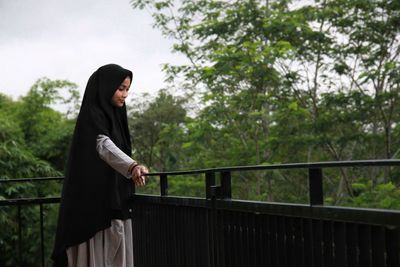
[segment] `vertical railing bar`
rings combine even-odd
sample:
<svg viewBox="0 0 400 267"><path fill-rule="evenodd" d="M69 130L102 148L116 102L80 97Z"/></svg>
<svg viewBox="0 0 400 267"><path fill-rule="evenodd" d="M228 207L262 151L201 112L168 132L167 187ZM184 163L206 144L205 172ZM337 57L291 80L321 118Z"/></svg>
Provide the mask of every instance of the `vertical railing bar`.
<svg viewBox="0 0 400 267"><path fill-rule="evenodd" d="M271 266L282 266L279 264L281 259L279 258L278 251L278 246L277 237L278 239L277 230L277 216L274 215L270 216L269 227L270 250L271 252Z"/></svg>
<svg viewBox="0 0 400 267"><path fill-rule="evenodd" d="M198 237L199 235L199 240L201 240L202 241L198 243L200 247L200 252L197 262L198 263L196 267L209 266L208 263L209 256L208 245L209 244L208 237L208 225L207 227L208 210L206 209L202 209L202 212L196 213L197 217L197 219L200 223L201 230L197 232Z"/></svg>
<svg viewBox="0 0 400 267"><path fill-rule="evenodd" d="M358 245L357 247L358 241L357 239L358 235L358 229L357 225L353 223L348 223L350 224L347 224L346 234L347 252L347 256L348 266L354 267L358 267L359 266L358 257L358 250L357 252Z"/></svg>
<svg viewBox="0 0 400 267"><path fill-rule="evenodd" d="M213 221L215 209L213 207L207 211L206 219L207 221L207 235L208 255L208 267L214 267L214 246L213 225Z"/></svg>
<svg viewBox="0 0 400 267"><path fill-rule="evenodd" d="M18 257L19 266L22 267L22 230L21 213L21 205L18 205L17 213L18 225L18 251L19 259Z"/></svg>
<svg viewBox="0 0 400 267"><path fill-rule="evenodd" d="M324 267L333 267L334 260L333 247L334 249L333 242L333 222L331 221L323 221L323 247L324 263Z"/></svg>
<svg viewBox="0 0 400 267"><path fill-rule="evenodd" d="M219 221L220 241L220 267L229 267L226 262L226 254L228 253L226 247L226 230L227 232L226 226L227 222L226 221L226 211L221 210L219 214Z"/></svg>
<svg viewBox="0 0 400 267"><path fill-rule="evenodd" d="M240 259L238 262L240 267L241 266L249 266L246 262L247 257L248 259L248 254L246 250L247 246L246 225L244 217L245 215L241 212L240 212L237 217L238 227L239 250L238 254Z"/></svg>
<svg viewBox="0 0 400 267"><path fill-rule="evenodd" d="M225 211L223 212L224 220L226 223L226 230L224 234L224 238L225 254L224 256L225 260L225 266L233 266L233 262L232 264L233 258L233 246L232 241L233 239L232 234L233 230L232 217L233 217L230 211Z"/></svg>
<svg viewBox="0 0 400 267"><path fill-rule="evenodd" d="M211 186L215 186L216 183L215 178L215 173L213 172L207 172L205 173L205 177L206 195L206 199L211 199L213 196L211 188Z"/></svg>
<svg viewBox="0 0 400 267"><path fill-rule="evenodd" d="M168 179L167 174L161 174L160 177L160 192L161 196L167 196L168 194Z"/></svg>
<svg viewBox="0 0 400 267"><path fill-rule="evenodd" d="M310 168L309 171L309 190L310 204L311 206L316 205L323 205L323 192L322 173L322 169L320 168Z"/></svg>
<svg viewBox="0 0 400 267"><path fill-rule="evenodd" d="M314 265L314 253L312 223L312 219L307 218L303 218L303 231L304 237L303 235L304 241L304 252L305 252L304 256L304 260L305 266L310 267L319 267Z"/></svg>
<svg viewBox="0 0 400 267"><path fill-rule="evenodd" d="M43 203L40 203L40 229L41 237L40 235L41 241L41 253L42 267L46 266L45 265L44 247L44 231L43 214Z"/></svg>
<svg viewBox="0 0 400 267"><path fill-rule="evenodd" d="M314 266L323 266L323 244L322 239L323 241L323 236L322 221L320 220L312 220L311 223L312 232L313 260Z"/></svg>
<svg viewBox="0 0 400 267"><path fill-rule="evenodd" d="M149 205L146 216L146 220L144 220L145 226L143 227L147 230L151 229L155 229L155 222L157 219L157 213L158 215L157 205ZM152 257L151 251L148 250L148 243L146 243L146 247L144 251L144 255L148 261L146 261L146 265L149 266L157 266L154 264L155 258L156 257ZM148 237L150 240L154 240L157 232L153 230L154 231L149 231L147 239ZM153 247L157 250L157 246Z"/></svg>
<svg viewBox="0 0 400 267"><path fill-rule="evenodd" d="M231 172L227 171L224 171L220 173L221 183L221 198L224 199L230 199L232 198L231 185Z"/></svg>
<svg viewBox="0 0 400 267"><path fill-rule="evenodd" d="M294 227L293 232L294 230L295 236L295 241L294 239L295 244L294 257L296 261L296 266L299 267L305 267L305 258L304 253L306 249L305 250L304 239L304 229L303 220L300 218L295 218ZM325 266L323 267L327 267L329 266Z"/></svg>
<svg viewBox="0 0 400 267"><path fill-rule="evenodd" d="M249 216L251 216L249 222L249 238L250 236L249 243L249 248L251 256L249 259L249 266L259 266L259 264L257 264L258 256L256 242L256 233L257 231L255 221L257 219L258 215L254 213Z"/></svg>
<svg viewBox="0 0 400 267"><path fill-rule="evenodd" d="M293 231L294 225L294 218L288 217L289 218L285 218L285 231L286 241L287 261L287 266L296 266L297 261L295 261L295 259L297 260L294 254L295 249L294 240L294 229Z"/></svg>
<svg viewBox="0 0 400 267"><path fill-rule="evenodd" d="M371 231L371 225L361 224L358 227L358 238L359 242L358 246L359 262L360 266L365 267L372 267L372 250L371 241L372 243L371 236L372 236Z"/></svg>
<svg viewBox="0 0 400 267"><path fill-rule="evenodd" d="M214 220L214 228L215 246L215 251L214 249L215 255L215 260L214 262L216 267L220 267L220 263L221 253L220 254L221 242L220 234L219 223L220 211L216 210Z"/></svg>
<svg viewBox="0 0 400 267"><path fill-rule="evenodd" d="M241 262L240 261L241 257L240 256L242 251L240 249L240 244L241 246L240 239L240 226L238 217L241 216L239 212L235 213L231 213L232 215L231 220L232 218L232 236L233 234L232 241L232 245L234 257L232 259L232 266L236 267L237 266L242 266Z"/></svg>
<svg viewBox="0 0 400 267"><path fill-rule="evenodd" d="M163 258L159 261L161 265L162 261L163 262L172 264L174 263L171 263L171 259L173 258L168 252L169 245L172 239L167 234L163 234L163 241L159 246L163 253L161 254ZM163 209L161 209L160 205L158 208L159 213L159 217L161 214L160 221L162 225L159 229L160 231L160 235L163 231L167 233L171 232L169 227L168 226L168 222L171 218L169 213L169 209L167 209L167 207Z"/></svg>
<svg viewBox="0 0 400 267"><path fill-rule="evenodd" d="M267 256L265 259L265 266L273 266L273 259L271 258L275 258L275 255L272 256L272 250L273 246L272 241L272 233L271 235L272 229L271 231L272 227L272 215L264 215L262 216L266 218L263 218L262 224L265 228L264 227L265 233L265 254L267 254Z"/></svg>
<svg viewBox="0 0 400 267"><path fill-rule="evenodd" d="M347 224L344 222L341 222L337 221L333 223L334 231L333 240L334 246L334 250L333 252L335 256L334 257L334 266L349 267L354 267L348 265L347 254L347 245L346 240Z"/></svg>
<svg viewBox="0 0 400 267"><path fill-rule="evenodd" d="M286 252L287 252L285 248L285 236L284 231L285 223L283 215L276 218L277 225L276 223L276 234L277 240L276 238L277 249L277 253L276 255L279 261L278 267L279 266L287 266L286 263Z"/></svg>
<svg viewBox="0 0 400 267"><path fill-rule="evenodd" d="M384 227L380 226L373 226L371 229L371 235L372 241L371 239L372 251L372 265L375 266L383 266L387 265L385 264L387 253L385 253L386 249L385 244L386 246L385 237L385 232Z"/></svg>
<svg viewBox="0 0 400 267"><path fill-rule="evenodd" d="M387 250L386 248L387 256L387 267L391 267L400 266L400 228L398 227L397 227L393 229L387 228L385 230L385 239Z"/></svg>

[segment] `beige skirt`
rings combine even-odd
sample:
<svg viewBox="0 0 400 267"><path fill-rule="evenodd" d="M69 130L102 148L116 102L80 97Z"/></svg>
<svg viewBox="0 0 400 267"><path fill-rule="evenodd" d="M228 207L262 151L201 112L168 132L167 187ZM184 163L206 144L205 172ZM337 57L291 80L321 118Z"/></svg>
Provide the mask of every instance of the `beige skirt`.
<svg viewBox="0 0 400 267"><path fill-rule="evenodd" d="M112 220L110 228L100 231L93 237L89 240L76 246L67 249L68 267L134 267L133 258L132 229L131 219L123 221L121 220Z"/></svg>

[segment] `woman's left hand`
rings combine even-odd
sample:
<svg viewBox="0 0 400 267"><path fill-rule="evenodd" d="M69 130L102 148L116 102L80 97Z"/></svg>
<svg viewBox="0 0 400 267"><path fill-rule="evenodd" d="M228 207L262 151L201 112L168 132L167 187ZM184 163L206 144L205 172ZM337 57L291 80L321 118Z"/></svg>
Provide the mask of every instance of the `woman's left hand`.
<svg viewBox="0 0 400 267"><path fill-rule="evenodd" d="M144 186L145 184L145 174L149 173L148 172L148 169L143 165L138 165L136 166L135 166L132 172L132 179L134 182L136 186Z"/></svg>

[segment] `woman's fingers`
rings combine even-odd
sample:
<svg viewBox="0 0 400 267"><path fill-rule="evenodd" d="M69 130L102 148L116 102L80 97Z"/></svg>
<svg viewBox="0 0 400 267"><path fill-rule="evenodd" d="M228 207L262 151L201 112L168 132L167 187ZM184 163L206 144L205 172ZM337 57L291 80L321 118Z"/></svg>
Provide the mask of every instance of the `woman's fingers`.
<svg viewBox="0 0 400 267"><path fill-rule="evenodd" d="M144 186L145 184L145 177L144 175L148 173L148 169L144 166L143 165L139 165L134 168L132 178L136 186Z"/></svg>
<svg viewBox="0 0 400 267"><path fill-rule="evenodd" d="M146 177L145 174L149 173L148 172L148 169L147 168L143 166L142 173L142 177L144 185L146 181Z"/></svg>
<svg viewBox="0 0 400 267"><path fill-rule="evenodd" d="M148 173L148 169L145 166L141 165L139 169L140 169L140 178L143 184L144 186L145 184L146 177L144 175Z"/></svg>

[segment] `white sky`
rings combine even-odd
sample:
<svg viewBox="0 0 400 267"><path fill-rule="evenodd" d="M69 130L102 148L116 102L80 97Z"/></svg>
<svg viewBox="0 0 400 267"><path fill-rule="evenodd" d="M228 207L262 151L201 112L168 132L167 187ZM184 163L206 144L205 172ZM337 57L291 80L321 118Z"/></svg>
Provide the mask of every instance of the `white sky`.
<svg viewBox="0 0 400 267"><path fill-rule="evenodd" d="M99 66L110 63L115 63L133 71L134 77L131 89L131 97L143 92L153 93L164 86L164 75L161 71L161 63L179 63L184 62L183 57L170 52L172 41L164 38L158 30L151 28L152 18L145 10L133 10L128 0L0 0L0 92L15 98L26 94L30 87L38 78L45 77L52 79L66 79L78 84L82 96L88 78Z"/></svg>

